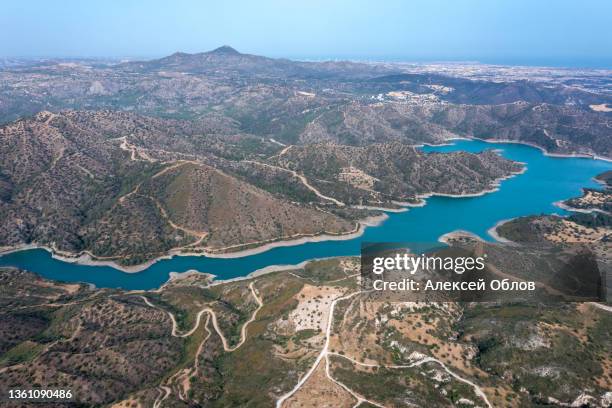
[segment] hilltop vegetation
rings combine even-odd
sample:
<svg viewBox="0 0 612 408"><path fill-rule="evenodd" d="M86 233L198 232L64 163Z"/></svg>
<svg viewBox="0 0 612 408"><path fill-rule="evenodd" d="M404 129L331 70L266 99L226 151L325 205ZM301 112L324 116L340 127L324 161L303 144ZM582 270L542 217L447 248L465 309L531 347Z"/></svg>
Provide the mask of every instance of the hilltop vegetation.
<svg viewBox="0 0 612 408"><path fill-rule="evenodd" d="M377 213L351 208L346 204L394 205L393 200L414 201L417 195L432 192L459 194L485 191L498 179L518 170L519 166L492 153L422 154L405 145L393 144L354 148L324 145L286 147L261 137L238 133L223 134L216 120L184 121L154 118L116 111L67 111L62 113L41 112L33 118L19 120L0 128L0 162L2 166L0 246L12 246L33 243L50 247L57 252L68 256L85 253L97 259L112 260L125 265L139 264L170 252L234 251L280 240L329 234L338 235L357 232L359 219ZM371 186L357 181L351 174L378 181ZM396 170L385 172L392 162L396 162ZM314 163L325 163L313 172Z"/></svg>
<svg viewBox="0 0 612 408"><path fill-rule="evenodd" d="M394 201L412 201L419 195L431 193L446 194L474 194L493 188L497 180L522 170L522 165L505 159L492 151L487 151L478 155L462 152L443 154L424 154L413 147L398 143L375 144L364 147L357 147L337 145L321 145L295 146L288 149L281 155L272 157L271 162L277 166L297 171L311 179L318 189L335 197L341 197L348 202L367 204L377 204Z"/></svg>
<svg viewBox="0 0 612 408"><path fill-rule="evenodd" d="M481 303L392 302L372 293L360 292L358 258L338 258L308 263L304 268L272 273L250 279L214 284L208 275L189 273L170 281L159 290L139 292L93 289L84 285L51 282L15 269L0 269L0 282L5 289L0 294L2 332L0 338L0 391L31 386L70 388L78 404L132 407L169 406L239 406L268 407L281 400L281 406L354 406L359 400L387 407L414 405L531 407L543 404L587 404L591 407L606 407L610 402L612 341L609 331L611 314L590 304L564 303L536 305Z"/></svg>
<svg viewBox="0 0 612 408"><path fill-rule="evenodd" d="M590 107L611 102L607 79L597 72L566 73L546 78L546 71L534 70L534 81L523 80L524 71L482 66L482 75L473 78L464 73L443 75L411 65L346 62L305 62L243 54L226 45L213 51L195 54L177 53L157 60L108 63L47 61L9 65L0 72L0 187L0 246L11 248L26 244L44 245L65 256L84 255L128 265L139 264L173 252L202 253L236 251L286 239L357 233L360 219L381 214L376 208L398 208L398 202L417 203L424 194L477 194L494 188L500 179L521 171L522 167L491 153L422 154L414 145L443 143L454 137L513 140L537 145L551 152L610 156L610 115Z"/></svg>
<svg viewBox="0 0 612 408"><path fill-rule="evenodd" d="M286 144L303 144L329 142L353 145L390 142L417 143L438 143L453 136L509 139L534 144L554 153L584 153L610 157L610 114L590 108L611 103L609 74L596 71L554 73L534 68L531 74L520 68L479 66L480 77L471 78L459 70L460 75L432 72L429 68L403 64L378 64L341 61L305 62L243 54L229 47L222 47L213 51L194 54L177 53L161 59L113 64L93 64L89 61L63 64L52 61L8 68L0 72L0 124L45 110L100 110L107 109L134 112L151 116L199 121L214 118L217 127L227 134L235 131L273 138Z"/></svg>
<svg viewBox="0 0 612 408"><path fill-rule="evenodd" d="M463 195L484 193L525 168L492 152L423 153L417 145L445 143L457 137L526 142L552 153L612 156L612 117L605 107L612 104L610 72L483 66L294 61L243 54L227 46L197 54L177 53L157 60L105 63L88 60L0 63L0 250L40 244L65 257L83 256L133 266L173 253L229 253L284 240L328 236L351 236L362 231L365 219L408 204L420 204L427 194ZM457 303L441 295L440 302L396 302L361 289L358 258L334 258L310 262L302 267L229 282L215 282L209 274L189 273L174 277L157 291L109 290L45 280L29 272L0 267L0 396L9 389L62 388L72 390L76 401L55 406L155 407L374 407L475 407L612 406L612 349L610 305L595 303L526 304L517 302ZM520 217L496 228L499 235L520 243L578 243L590 245L609 264L611 172L597 176L605 186L559 204L575 212L565 218L553 215ZM503 273L521 276L525 262L543 261L536 252L513 257ZM550 268L537 268L537 279L575 283L571 269L563 275L544 276ZM503 258L505 251L487 252Z"/></svg>

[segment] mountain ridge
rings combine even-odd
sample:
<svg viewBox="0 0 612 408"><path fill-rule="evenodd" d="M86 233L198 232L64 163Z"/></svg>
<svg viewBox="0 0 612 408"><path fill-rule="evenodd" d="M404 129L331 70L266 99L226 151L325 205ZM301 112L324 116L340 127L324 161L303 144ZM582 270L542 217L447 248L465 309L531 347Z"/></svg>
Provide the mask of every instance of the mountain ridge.
<svg viewBox="0 0 612 408"><path fill-rule="evenodd" d="M416 154L414 148L403 145L374 145L356 148L315 145L291 150L263 138L244 134L211 133L215 123L168 120L115 111L67 111L58 113L47 112L0 127L0 181L0 245L6 247L36 244L74 255L85 252L100 259L110 259L126 265L139 264L174 251L199 252L216 251L229 252L282 240L316 236L352 234L358 231L360 219L381 213L351 206L357 204L394 206L391 202L416 200L416 196L434 191L455 194L487 190L500 178L516 172L520 166L491 152L479 154L464 153L432 155ZM344 168L322 174L311 172L308 157L318 157L329 149ZM411 160L412 166L384 177L380 175L380 167L369 163L378 153L388 155L395 161ZM369 171L384 180L369 187L361 185L360 178L370 179ZM458 183L425 180L425 173L444 175ZM361 159L356 170L351 170L347 157L358 154Z"/></svg>

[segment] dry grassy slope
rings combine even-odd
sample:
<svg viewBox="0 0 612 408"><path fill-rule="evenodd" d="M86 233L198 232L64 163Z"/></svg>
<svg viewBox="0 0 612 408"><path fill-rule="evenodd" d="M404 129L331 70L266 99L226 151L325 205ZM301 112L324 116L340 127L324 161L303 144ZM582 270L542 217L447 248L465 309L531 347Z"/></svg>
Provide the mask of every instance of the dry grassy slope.
<svg viewBox="0 0 612 408"><path fill-rule="evenodd" d="M487 139L512 140L534 144L552 153L576 153L596 154L607 157L612 157L610 139L612 122L609 116L587 111L571 106L561 106L549 104L532 104L524 102L517 102L508 104L479 106L461 105L441 105L424 118L460 135L474 136Z"/></svg>
<svg viewBox="0 0 612 408"><path fill-rule="evenodd" d="M79 220L83 215L88 198L100 190L105 190L104 177L112 172L112 154L101 134L91 132L80 127L70 115L61 116L43 112L30 120L22 120L0 128L0 168L7 187L0 205L0 211L3 216L0 225L3 244L8 244L26 241L33 239L45 239L52 236L63 237L71 245L78 244L78 238L74 235L78 228Z"/></svg>
<svg viewBox="0 0 612 408"><path fill-rule="evenodd" d="M268 407L292 389L309 370L323 348L332 300L360 289L355 277L359 269L358 258L338 258L311 262L303 268L263 275L251 280L229 282L212 286L206 275L191 274L172 281L158 291L126 293L51 282L14 269L0 269L0 306L0 323L0 393L10 387L24 387L36 383L41 386L72 388L79 403L101 405L135 399L144 407L152 407L155 400L166 394L159 386L171 390L161 406L239 406ZM582 395L592 407L604 407L612 379L610 313L588 304L548 304L546 308L527 304L485 304L394 302L371 293L361 293L335 303L328 351L329 373L315 372L283 406L314 406L313 401L327 401L335 406L353 406L357 401L333 381L341 381L351 392L387 407L399 407L411 403L422 407L433 401L439 406L471 406L462 397L479 406L485 406L471 382L483 390L492 406L527 407L547 402L549 396L569 405ZM215 311L218 329L206 311L196 327L198 313L207 307ZM172 335L172 322L166 311L177 319L178 332ZM425 357L438 359L401 369ZM233 348L223 349L222 335Z"/></svg>
<svg viewBox="0 0 612 408"><path fill-rule="evenodd" d="M417 195L433 192L451 194L477 193L492 186L496 179L507 176L521 169L520 165L503 158L492 151L476 154L461 152L446 154L423 154L412 147L397 143L391 143L359 147L335 145L320 145L294 146L282 155L274 157L271 161L276 165L303 173L314 180L321 180L334 183L319 183L320 188L337 189L347 183L359 188L354 181L342 181L342 173L356 169L373 179L370 188L385 195L388 199L403 200L413 198Z"/></svg>
<svg viewBox="0 0 612 408"><path fill-rule="evenodd" d="M382 103L349 103L323 111L307 124L304 130L299 136L299 141L304 144L329 142L352 145L363 145L399 141L412 144L427 143L440 143L452 136L473 137L502 140L512 140L537 145L552 153L574 153L596 154L608 157L612 156L609 140L611 121L610 116L570 106L562 106L543 103L536 104L520 101L498 105L457 105L444 103L408 104L388 102Z"/></svg>
<svg viewBox="0 0 612 408"><path fill-rule="evenodd" d="M180 247L194 243L197 238L174 228L168 222L160 211L155 202L146 196L134 195L115 205L98 219L81 228L79 232L82 237L86 249L96 256L115 258L121 263L134 264L141 263L156 257L174 248Z"/></svg>
<svg viewBox="0 0 612 408"><path fill-rule="evenodd" d="M8 187L0 206L3 217L0 227L3 245L35 241L48 244L55 241L61 249L74 250L82 249L82 238L79 234L79 228L110 206L109 202L119 194L123 183L138 177L139 173L152 165L140 162L131 162L128 155L119 148L119 141L113 139L142 126L145 121L134 115L105 112L66 112L58 115L42 111L33 118L17 121L0 129L0 157L3 179Z"/></svg>
<svg viewBox="0 0 612 408"><path fill-rule="evenodd" d="M263 139L241 134L217 135L226 125L213 116L210 121L187 122L144 117L128 113L106 111L90 112L65 111L59 114L43 112L30 119L23 119L0 128L1 195L0 200L0 246L34 242L54 246L60 250L72 252L87 250L102 258L120 257L119 261L132 264L149 260L171 249L195 243L204 231L211 246L220 247L281 238L298 234L340 233L353 230L354 224L331 214L288 202L298 197L312 198L299 189L288 185L300 185L297 179L272 178L286 182L288 189L265 185L274 195L214 169L218 167L231 170L242 159L272 154L281 147ZM154 175L175 164L177 159L199 160L210 164L203 167L190 165L154 179ZM260 172L273 172L263 167Z"/></svg>
<svg viewBox="0 0 612 408"><path fill-rule="evenodd" d="M70 388L79 395L80 402L89 406L112 400L118 395L153 384L180 359L183 341L170 336L170 325L163 312L151 310L143 304L126 297L112 297L110 292L89 289L84 285L66 285L42 280L31 274L13 270L3 270L0 278L7 287L0 297L6 306L0 313L1 326L14 332L24 325L29 331L21 330L12 343L18 342L19 346L2 355L0 382L2 389L19 385L41 386ZM19 301L13 297L17 294L23 295L24 299Z"/></svg>
<svg viewBox="0 0 612 408"><path fill-rule="evenodd" d="M280 199L269 193L208 166L188 163L149 180L142 188L143 194L150 194L161 203L172 220L178 224L189 228L207 233L206 246L216 248L264 241L299 235L319 234L324 232L335 233L343 233L354 230L355 224L317 209L295 205Z"/></svg>
<svg viewBox="0 0 612 408"><path fill-rule="evenodd" d="M565 201L565 204L572 208L580 209L584 211L601 211L609 213L612 209L612 191L609 189L605 191L600 191L596 189L585 188L582 195L583 196L570 199Z"/></svg>
<svg viewBox="0 0 612 408"><path fill-rule="evenodd" d="M358 145L376 142L403 141L409 143L432 143L455 133L471 136L511 138L533 143L555 152L592 152L609 156L609 114L591 112L589 105L609 103L610 97L594 83L607 83L604 74L594 74L563 84L539 78L536 70L533 80L515 81L503 75L495 81L474 80L424 72L405 75L401 66L344 62L299 62L217 50L198 54L177 53L162 59L121 64L110 67L91 67L79 64L71 66L49 62L35 66L0 71L0 82L6 85L0 90L0 124L46 109L110 109L142 113L155 116L199 120L217 116L216 127L224 129L225 134L234 129L295 144L328 141ZM398 101L388 93L412 93L408 101ZM511 106L519 102L523 107L518 111ZM542 110L533 114L528 111L533 108Z"/></svg>
<svg viewBox="0 0 612 408"><path fill-rule="evenodd" d="M479 192L488 187L495 178L508 175L519 167L491 153L472 155L463 153L430 155L419 154L412 148L398 143L363 147L320 145L285 148L266 139L238 133L233 124L213 114L198 121L183 121L145 117L129 113L108 111L67 111L57 114L42 111L33 118L20 120L0 128L0 215L0 245L15 245L35 242L73 253L88 250L96 256L129 264L141 263L182 247L216 249L321 233L343 233L354 230L353 219L369 215L335 209L323 194L346 203L376 203L415 198L416 194L432 192L451 193ZM269 164L295 170L306 175L307 182L281 168L261 165L270 156ZM324 203L333 215L315 207Z"/></svg>
<svg viewBox="0 0 612 408"><path fill-rule="evenodd" d="M415 144L428 143L432 144L441 143L455 134L439 125L430 122L425 115L415 113L414 107L402 104L388 103L381 103L367 104L354 102L334 107L320 113L309 122L299 137L299 142L303 144L322 143L335 143L353 145L368 145L374 143L384 143L401 142L409 144Z"/></svg>

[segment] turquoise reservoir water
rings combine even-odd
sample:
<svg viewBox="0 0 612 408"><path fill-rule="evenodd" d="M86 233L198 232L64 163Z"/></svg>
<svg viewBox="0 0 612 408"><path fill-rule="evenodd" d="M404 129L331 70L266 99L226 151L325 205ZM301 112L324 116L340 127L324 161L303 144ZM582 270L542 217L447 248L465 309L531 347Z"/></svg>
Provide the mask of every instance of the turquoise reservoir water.
<svg viewBox="0 0 612 408"><path fill-rule="evenodd" d="M478 141L458 141L453 145L422 148L428 152L447 152L461 150L477 152L487 149L499 149L505 157L528 164L526 172L502 182L500 190L483 196L462 198L432 197L427 200L427 206L414 208L405 213L389 213L389 218L380 226L367 228L362 237L344 241L326 241L272 249L262 253L238 258L213 258L189 256L180 256L158 261L142 272L134 273L125 273L108 266L85 266L53 259L47 251L40 249L19 251L0 257L0 266L14 266L37 273L45 277L58 280L88 282L100 287L120 287L126 289L146 289L157 288L167 280L170 272L183 272L191 269L214 274L221 280L242 276L270 265L294 265L310 259L359 254L361 242L435 242L441 235L454 230L467 230L491 241L486 231L500 220L531 214L552 213L565 214L552 204L557 201L579 195L582 187L598 186L592 178L601 172L612 169L612 163L584 158L561 158L545 156L540 150L519 144L494 144Z"/></svg>

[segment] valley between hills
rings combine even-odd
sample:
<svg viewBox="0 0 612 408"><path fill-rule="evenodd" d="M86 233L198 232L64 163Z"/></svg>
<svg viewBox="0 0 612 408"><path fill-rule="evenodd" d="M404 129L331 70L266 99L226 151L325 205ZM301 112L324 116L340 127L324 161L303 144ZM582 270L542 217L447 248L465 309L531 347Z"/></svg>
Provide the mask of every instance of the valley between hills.
<svg viewBox="0 0 612 408"><path fill-rule="evenodd" d="M68 261L109 263L133 272L161 257L177 254L233 256L287 241L356 237L367 225L384 219L384 213L422 204L428 195L475 196L496 190L500 181L529 170L523 163L505 158L496 150L427 153L421 146L442 145L461 138L534 145L550 155L608 159L612 157L611 71L454 64L367 63L344 61L306 62L244 54L225 46L197 54L179 53L149 61L122 61L41 59L0 66L0 246L4 252L39 246ZM0 396L15 388L46 387L74 390L74 401L45 404L52 407L99 406L118 408L205 407L403 407L609 407L612 403L612 317L609 303L465 302L392 302L362 288L359 257L333 257L221 282L205 271L174 274L160 289L124 290L51 280L19 268L0 267ZM501 223L490 232L516 250L523 245L587 245L610 266L610 172L597 176L602 185L556 204L568 215L534 214ZM33 403L6 402L8 407L39 406ZM513 265L525 261L526 255L507 259ZM550 178L570 177L561 171Z"/></svg>
<svg viewBox="0 0 612 408"><path fill-rule="evenodd" d="M516 141L535 145L552 153L610 157L610 114L590 108L611 102L608 86L599 72L566 71L538 73L538 81L520 80L506 73L507 81L493 82L480 78L438 75L399 64L371 64L351 62L301 62L243 54L226 45L210 52L195 54L178 53L153 61L112 63L89 61L38 61L0 71L0 215L0 245L6 250L34 245L48 248L58 256L106 261L124 266L139 265L170 253L217 254L249 249L278 241L329 236L354 236L363 228L359 221L382 215L377 209L399 209L398 203L419 203L419 196L430 194L465 195L488 191L500 180L523 170L520 164L512 163L493 152L436 154L423 154L412 146L444 143L453 138L465 137Z"/></svg>
<svg viewBox="0 0 612 408"><path fill-rule="evenodd" d="M395 142L358 146L323 144L285 146L251 135L227 135L215 133L214 124L153 118L122 112L100 111L65 111L60 113L42 112L31 119L23 119L0 128L3 185L2 222L0 234L5 247L32 244L46 246L61 255L74 256L86 254L97 260L111 260L122 265L140 264L171 252L222 253L251 248L275 241L308 237L355 234L361 229L360 220L382 213L371 208L400 208L395 202L419 202L418 196L431 193L450 194L474 194L492 188L497 180L521 171L522 167L490 151L482 153L423 154L413 147Z"/></svg>

